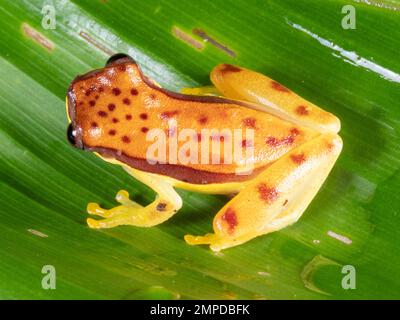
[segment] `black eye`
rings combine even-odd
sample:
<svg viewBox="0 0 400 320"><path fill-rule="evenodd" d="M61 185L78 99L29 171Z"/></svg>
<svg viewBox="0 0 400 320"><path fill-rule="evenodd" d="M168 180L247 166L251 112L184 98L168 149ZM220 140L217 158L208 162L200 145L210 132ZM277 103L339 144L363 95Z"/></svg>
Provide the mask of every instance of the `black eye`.
<svg viewBox="0 0 400 320"><path fill-rule="evenodd" d="M134 59L128 55L123 53L118 53L113 55L107 60L106 65L107 66L111 64L113 64L117 61L121 59L128 59L134 62Z"/></svg>
<svg viewBox="0 0 400 320"><path fill-rule="evenodd" d="M75 134L72 124L73 123L70 123L67 130L67 138L70 143L74 146L76 145Z"/></svg>

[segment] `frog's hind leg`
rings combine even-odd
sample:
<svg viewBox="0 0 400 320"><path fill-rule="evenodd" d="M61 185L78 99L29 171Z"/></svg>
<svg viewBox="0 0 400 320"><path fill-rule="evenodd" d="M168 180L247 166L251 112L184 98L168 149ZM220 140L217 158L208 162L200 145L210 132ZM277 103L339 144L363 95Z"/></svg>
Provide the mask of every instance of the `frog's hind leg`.
<svg viewBox="0 0 400 320"><path fill-rule="evenodd" d="M325 180L339 155L342 147L342 141L337 134L323 134L291 151L270 166L253 180L235 197L224 206L215 217L213 224L214 233L203 236L186 235L185 240L190 244L209 244L212 250L217 251L238 245L258 236L282 229L298 220L314 197Z"/></svg>
<svg viewBox="0 0 400 320"><path fill-rule="evenodd" d="M182 207L182 201L180 197L176 192L171 184L165 181L156 175L128 169L126 170L140 181L153 189L157 194L156 199L150 204L144 207L137 203L129 199L128 191L122 190L117 193L116 199L121 205L108 210L100 207L97 203L89 203L87 208L88 214L97 215L106 219L98 220L90 218L86 219L90 228L110 228L121 225L131 225L143 227L149 227L157 225L167 220L175 214Z"/></svg>
<svg viewBox="0 0 400 320"><path fill-rule="evenodd" d="M211 81L222 95L228 98L247 101L253 103L254 108L258 110L270 113L288 121L296 123L322 133L330 132L337 133L340 129L340 122L337 117L303 98L274 80L260 73L240 67L227 64L220 64L213 69L210 75Z"/></svg>

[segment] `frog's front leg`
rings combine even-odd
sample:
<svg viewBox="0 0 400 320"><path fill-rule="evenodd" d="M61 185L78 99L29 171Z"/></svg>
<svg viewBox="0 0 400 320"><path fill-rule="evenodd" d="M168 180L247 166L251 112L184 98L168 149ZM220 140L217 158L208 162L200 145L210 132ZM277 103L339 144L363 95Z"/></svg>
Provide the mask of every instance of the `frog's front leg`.
<svg viewBox="0 0 400 320"><path fill-rule="evenodd" d="M186 242L193 245L198 244L209 244L212 250L217 251L241 244L255 237L281 229L297 221L316 194L328 175L342 149L342 140L337 134L323 134L291 151L275 162L253 180L235 197L220 210L214 219L213 225L214 233L203 236L195 236L189 235L185 236Z"/></svg>
<svg viewBox="0 0 400 320"><path fill-rule="evenodd" d="M90 218L86 219L90 228L110 228L121 225L131 225L143 227L149 227L157 225L167 220L175 214L182 206L182 200L171 184L163 179L159 176L152 174L141 172L124 167L127 171L137 179L151 188L157 193L156 199L150 204L144 207L137 203L129 199L129 195L127 191L122 190L117 193L116 199L121 205L108 210L101 208L97 203L89 203L87 210L89 214L97 215L106 219L98 220Z"/></svg>

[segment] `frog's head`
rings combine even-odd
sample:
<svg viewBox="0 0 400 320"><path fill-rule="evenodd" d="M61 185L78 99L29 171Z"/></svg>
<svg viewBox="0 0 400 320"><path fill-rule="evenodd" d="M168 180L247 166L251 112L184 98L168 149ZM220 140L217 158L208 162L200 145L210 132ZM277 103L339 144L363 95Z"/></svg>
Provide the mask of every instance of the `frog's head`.
<svg viewBox="0 0 400 320"><path fill-rule="evenodd" d="M135 61L127 55L119 54L111 57L103 68L86 73L75 78L70 85L67 95L67 112L70 122L67 133L69 141L77 148L94 152L98 155L109 160L114 159L145 171L173 175L171 167L166 164L156 164L148 162L148 156L157 144L153 140L168 143L167 138L176 135L178 119L180 128L191 128L196 118L196 110L204 108L201 104L207 103L240 104L247 105L243 102L235 101L219 97L186 95L172 92L162 88L143 74ZM185 171L185 177L180 173L185 164L180 167L173 167L176 172L175 176L189 181L221 181L221 179L238 179L234 174L210 175L206 177L206 173L199 175L197 171ZM157 135L161 132L165 140L154 138L153 133ZM183 110L188 110L189 104L194 112L184 114ZM199 135L194 135L197 141Z"/></svg>
<svg viewBox="0 0 400 320"><path fill-rule="evenodd" d="M155 82L144 75L135 60L126 54L116 54L109 58L105 67L77 76L70 84L66 99L67 114L70 122L67 132L68 139L72 145L78 148L101 153L106 150L109 154L116 153L129 153L134 148L145 147L145 143L134 143L138 141L144 142L147 132L152 128L165 128L168 119L176 115L176 111L170 112L171 108L179 109L179 103L186 104L186 101L235 103L239 103L222 98L206 96L195 96L176 93L162 88Z"/></svg>
<svg viewBox="0 0 400 320"><path fill-rule="evenodd" d="M117 127L122 125L123 122L132 120L132 116L126 110L127 107L133 107L133 100L138 99L138 87L144 82L149 82L141 72L134 59L127 55L119 53L114 55L109 58L104 68L91 71L83 75L77 76L71 83L69 87L66 99L67 116L70 122L67 131L67 137L69 142L77 148L91 150L101 146L107 137L112 137L116 132Z"/></svg>

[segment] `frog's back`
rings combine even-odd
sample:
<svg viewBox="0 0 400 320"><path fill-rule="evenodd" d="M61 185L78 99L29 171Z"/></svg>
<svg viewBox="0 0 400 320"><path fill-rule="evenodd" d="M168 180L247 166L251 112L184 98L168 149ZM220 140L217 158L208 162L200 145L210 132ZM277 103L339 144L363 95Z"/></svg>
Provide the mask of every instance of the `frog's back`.
<svg viewBox="0 0 400 320"><path fill-rule="evenodd" d="M71 132L77 147L96 152L103 156L115 159L137 169L169 176L179 180L195 183L215 183L247 180L253 177L290 150L318 135L314 131L294 124L267 113L249 108L248 103L210 96L190 96L171 92L160 88L143 75L136 63L129 59L121 59L104 68L76 78L71 84L68 94L68 113L71 120ZM245 175L236 173L249 168L253 169L251 174ZM242 159L247 150L249 156L245 167ZM192 147L187 148L189 139ZM165 150L165 157L159 154Z"/></svg>

